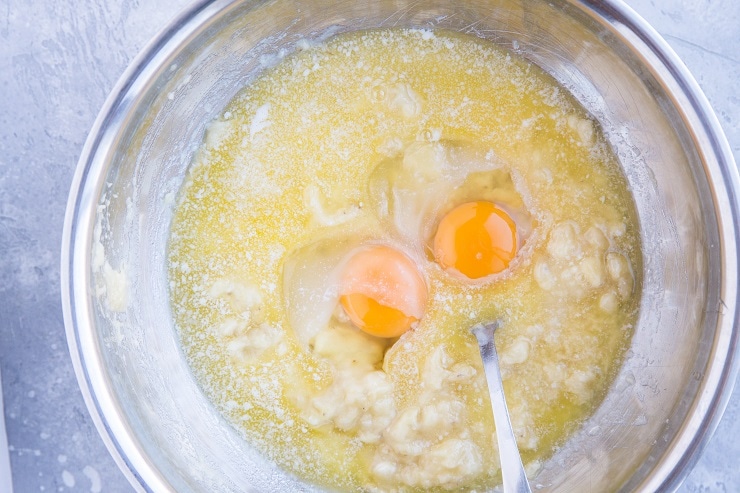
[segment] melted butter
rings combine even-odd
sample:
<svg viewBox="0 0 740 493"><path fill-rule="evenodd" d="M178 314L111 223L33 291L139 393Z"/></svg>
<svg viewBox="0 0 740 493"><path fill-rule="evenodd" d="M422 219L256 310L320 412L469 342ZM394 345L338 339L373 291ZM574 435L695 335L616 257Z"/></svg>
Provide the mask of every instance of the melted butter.
<svg viewBox="0 0 740 493"><path fill-rule="evenodd" d="M209 130L182 189L172 228L169 256L173 312L187 358L207 395L247 440L282 467L312 482L340 489L467 490L495 485L498 480L493 425L477 349L469 328L475 323L501 319L497 337L507 399L525 464L540 464L600 403L630 339L639 297L640 253L636 218L626 183L598 127L563 89L537 68L483 40L444 32L386 30L345 34L292 56L256 79L238 95ZM441 349L450 362L439 371L465 374L467 380L445 386L445 399L464 404L462 423L449 425L448 438L467 440L487 466L478 472L458 470L447 479L435 476L433 458L399 456L382 451L392 443L389 430L374 444L361 441L357 432L326 423L314 426L306 417L307 402L328 391L340 373L332 362L315 354L297 339L288 319L282 287L284 265L295 250L334 233L355 234L359 229L367 236L396 241L416 252L430 291L427 312L421 323L389 349L381 365L376 362L352 379L383 370L392 387L395 419L430 397L429 356ZM440 139L466 143L493 153L497 165L490 178L478 171L449 193L449 201L495 197L519 207L532 217L532 234L507 273L493 282L470 285L451 278L425 256L422 245L404 238L378 218L377 198L367 184L376 178L380 164L400 157L414 142L436 142ZM242 287L214 295L213 285L219 282ZM387 458L405 465L404 472L388 472ZM423 437L430 449L443 443L435 438ZM258 306L245 294L259 292Z"/></svg>

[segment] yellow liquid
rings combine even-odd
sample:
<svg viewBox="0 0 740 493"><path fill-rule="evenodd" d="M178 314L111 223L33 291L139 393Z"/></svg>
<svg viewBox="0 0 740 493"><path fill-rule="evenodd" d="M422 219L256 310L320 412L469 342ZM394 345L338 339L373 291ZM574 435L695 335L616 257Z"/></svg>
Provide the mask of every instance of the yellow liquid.
<svg viewBox="0 0 740 493"><path fill-rule="evenodd" d="M246 86L211 126L181 191L172 227L169 256L172 306L185 353L205 393L252 445L287 470L309 481L342 491L464 491L496 485L500 480L491 413L477 347L468 329L477 322L502 321L497 337L507 400L525 465L534 471L601 402L629 342L639 300L640 247L636 215L626 183L600 129L570 95L540 69L486 41L453 33L410 30L382 30L345 34L291 55ZM410 408L423 410L436 402L426 366L434 355L447 357L443 399L462 405L462 412L442 416L444 437L421 431L407 434L425 450L402 455L388 428L366 441L335 423L311 424L305 404L328 390L336 379L334 366L300 341L286 308L283 267L297 249L336 235L357 234L396 242L417 253L430 292L426 314L417 327L398 340L373 369L384 373L392 388L394 421ZM513 195L512 203L532 219L531 233L506 274L489 283L471 284L450 277L424 255L425 237L414 243L378 217L378 198L369 185L384 164L416 142L427 143L460 141L494 154L506 185L484 173L472 174L439 202ZM442 454L453 439L466 442L485 468L465 470L452 463L445 478L431 450ZM351 219L337 225L318 220L308 190L331 212L352 210ZM247 286L260 297L258 310L223 285ZM383 461L402 465L399 470L382 472ZM455 384L455 370L474 372Z"/></svg>

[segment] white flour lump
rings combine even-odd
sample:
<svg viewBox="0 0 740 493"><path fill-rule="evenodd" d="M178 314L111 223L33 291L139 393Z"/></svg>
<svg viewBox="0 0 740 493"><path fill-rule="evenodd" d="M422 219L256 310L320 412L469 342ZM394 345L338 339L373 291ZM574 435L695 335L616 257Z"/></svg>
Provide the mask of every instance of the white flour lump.
<svg viewBox="0 0 740 493"><path fill-rule="evenodd" d="M496 340L513 427L527 470L535 471L602 400L629 343L638 309L641 259L637 219L627 185L597 123L558 84L538 68L484 40L441 31L393 29L342 34L287 57L249 83L209 127L180 192L172 226L168 256L172 308L184 351L205 394L249 443L291 474L331 490L378 492L455 491L487 490L501 482L493 421L477 345L469 330L476 323L499 320ZM452 274L435 261L431 246L441 219L460 205L480 202L495 204L515 226L516 254L502 269L478 278ZM399 283L382 286L381 297L414 307L399 338L361 330L343 300L344 273L356 252L389 251L418 274L414 293L398 292Z"/></svg>

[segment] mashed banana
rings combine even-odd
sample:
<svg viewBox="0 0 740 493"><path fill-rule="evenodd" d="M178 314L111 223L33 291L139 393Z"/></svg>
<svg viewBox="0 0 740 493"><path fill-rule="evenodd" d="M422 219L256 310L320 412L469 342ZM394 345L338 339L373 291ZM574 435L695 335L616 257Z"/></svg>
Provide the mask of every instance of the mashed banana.
<svg viewBox="0 0 740 493"><path fill-rule="evenodd" d="M494 486L500 479L493 421L477 345L469 329L477 322L501 321L496 337L512 423L526 465L531 474L601 401L628 344L638 309L641 263L637 217L623 175L597 124L560 86L538 68L484 40L445 32L401 29L348 33L290 55L249 84L210 127L181 190L170 237L169 268L173 314L189 361L206 394L246 439L280 466L310 482L346 491L466 491ZM414 261L428 289L425 315L399 339L376 338L356 329L336 300L337 270L347 256L367 244L390 245ZM470 199L500 203L516 223L521 247L506 271L474 282L449 275L430 256L430 241L441 215Z"/></svg>

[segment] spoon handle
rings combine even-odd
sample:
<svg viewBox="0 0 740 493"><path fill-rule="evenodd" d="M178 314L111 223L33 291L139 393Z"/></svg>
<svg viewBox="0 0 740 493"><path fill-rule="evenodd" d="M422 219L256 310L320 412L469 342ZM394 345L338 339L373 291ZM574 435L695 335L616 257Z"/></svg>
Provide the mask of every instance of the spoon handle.
<svg viewBox="0 0 740 493"><path fill-rule="evenodd" d="M490 397L499 449L504 493L532 493L525 473L509 416L505 400L498 358L494 342L494 332L497 327L497 323L478 325L471 330L478 341Z"/></svg>

